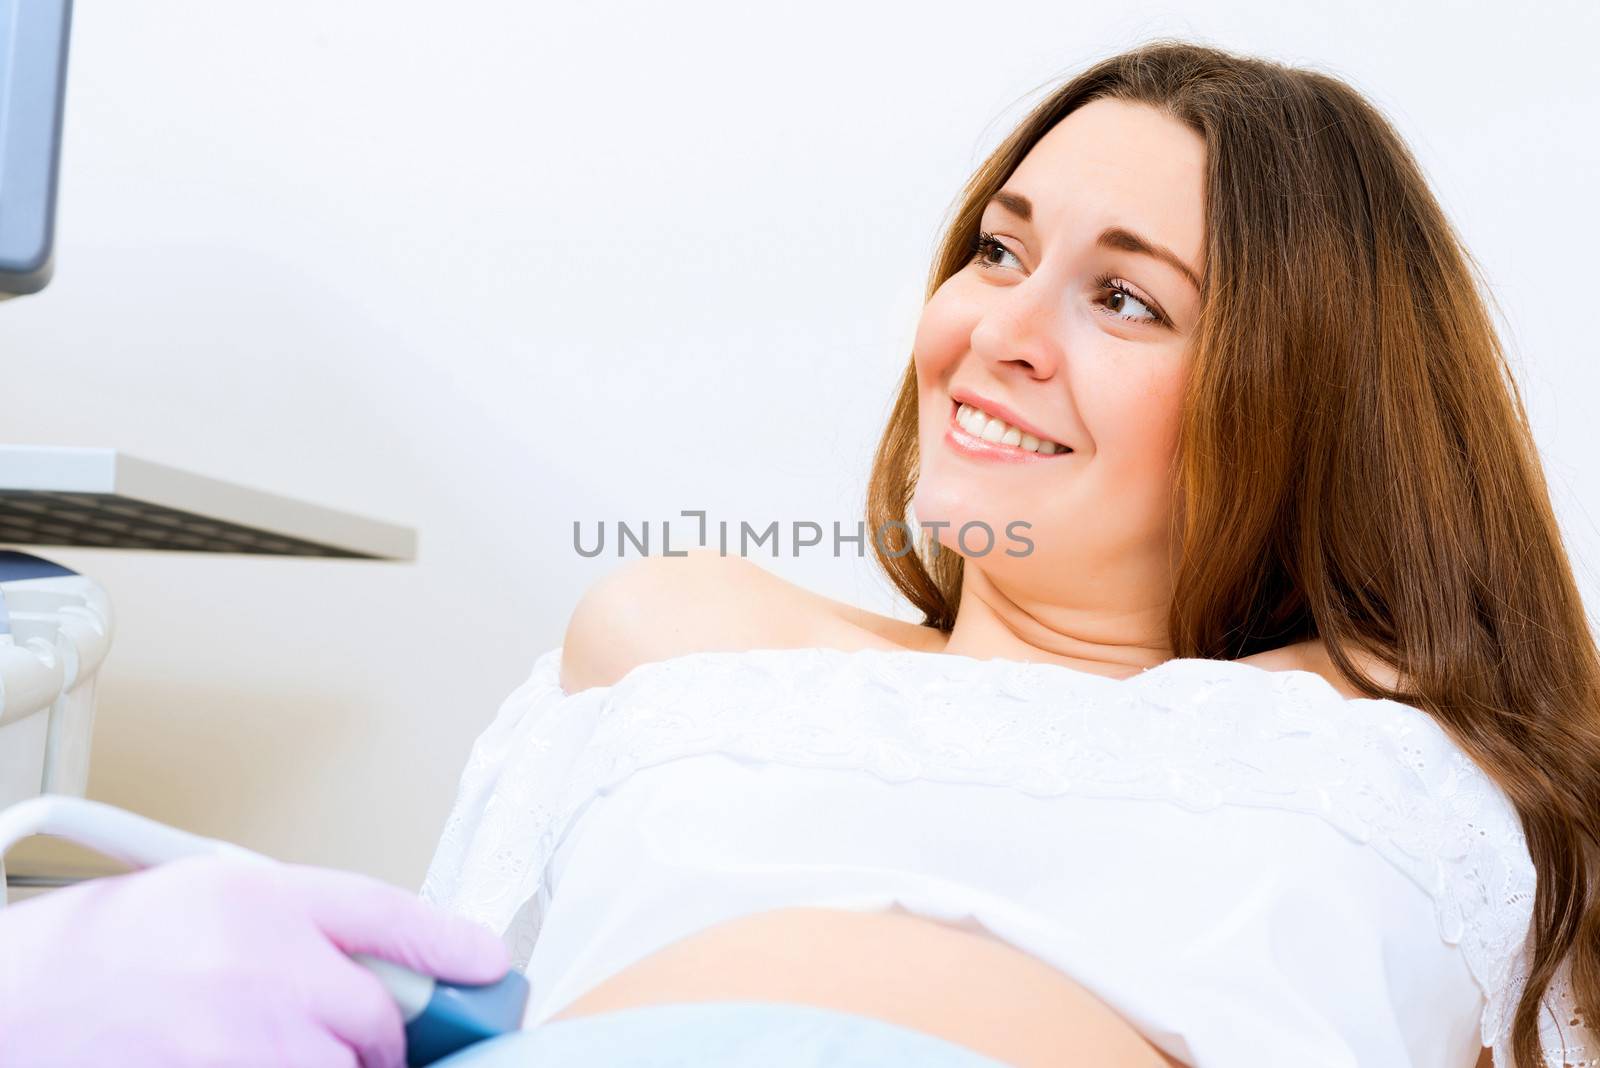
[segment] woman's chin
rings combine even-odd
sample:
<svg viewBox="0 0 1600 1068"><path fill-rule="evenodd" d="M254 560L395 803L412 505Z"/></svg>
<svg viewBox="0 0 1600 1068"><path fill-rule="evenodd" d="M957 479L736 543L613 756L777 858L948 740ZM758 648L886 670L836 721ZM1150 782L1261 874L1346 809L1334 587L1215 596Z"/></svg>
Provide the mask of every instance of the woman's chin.
<svg viewBox="0 0 1600 1068"><path fill-rule="evenodd" d="M947 524L952 531L971 523L984 524L998 532L1003 532L1006 523L1016 518L1025 518L1018 512L1009 512L1003 501L996 500L990 488L973 484L970 480L923 477L918 483L913 495L912 505L917 521L926 527L933 522Z"/></svg>

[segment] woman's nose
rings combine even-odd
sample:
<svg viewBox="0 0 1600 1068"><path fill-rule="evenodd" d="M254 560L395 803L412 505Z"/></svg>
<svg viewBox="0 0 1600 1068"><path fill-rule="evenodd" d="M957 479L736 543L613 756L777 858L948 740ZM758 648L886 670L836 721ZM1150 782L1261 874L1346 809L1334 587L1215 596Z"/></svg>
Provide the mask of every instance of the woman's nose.
<svg viewBox="0 0 1600 1068"><path fill-rule="evenodd" d="M1064 329L1059 291L1050 296L1038 291L1024 293L1027 282L1009 289L992 304L975 325L970 340L972 352L989 362L1021 368L1035 378L1046 379L1056 374L1062 364L1064 355L1060 340Z"/></svg>

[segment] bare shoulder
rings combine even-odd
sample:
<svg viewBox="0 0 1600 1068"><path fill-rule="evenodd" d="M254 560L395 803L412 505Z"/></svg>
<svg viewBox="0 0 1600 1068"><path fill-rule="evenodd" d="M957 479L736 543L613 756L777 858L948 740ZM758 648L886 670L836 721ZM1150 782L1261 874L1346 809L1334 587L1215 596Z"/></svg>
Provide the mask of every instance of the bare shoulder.
<svg viewBox="0 0 1600 1068"><path fill-rule="evenodd" d="M733 651L762 648L902 646L923 647L935 637L931 630L860 609L803 588L741 556L724 556L710 549L695 549L682 556L648 556L632 559L595 582L581 597L568 622L561 661L561 687L569 694L593 687L611 685L640 664L700 651Z"/></svg>
<svg viewBox="0 0 1600 1068"><path fill-rule="evenodd" d="M1346 698L1367 697L1342 675L1334 663L1323 639L1315 638L1240 658L1242 662L1250 663L1268 670L1304 670L1320 675L1330 683L1336 691ZM1361 650L1352 648L1346 651L1361 673L1385 687L1394 689L1401 680L1396 670L1376 657Z"/></svg>

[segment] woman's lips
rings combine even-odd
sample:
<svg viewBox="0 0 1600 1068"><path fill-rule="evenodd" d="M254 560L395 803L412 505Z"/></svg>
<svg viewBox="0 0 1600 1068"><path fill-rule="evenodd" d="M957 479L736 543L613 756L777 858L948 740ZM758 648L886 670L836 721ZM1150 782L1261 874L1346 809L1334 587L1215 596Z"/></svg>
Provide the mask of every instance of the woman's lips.
<svg viewBox="0 0 1600 1068"><path fill-rule="evenodd" d="M955 421L959 403L952 400L947 421L947 429L943 439L957 453L974 459L1010 463L1048 463L1073 455L1072 449L1052 454L1046 454L1024 450L1020 447L991 442L972 434Z"/></svg>

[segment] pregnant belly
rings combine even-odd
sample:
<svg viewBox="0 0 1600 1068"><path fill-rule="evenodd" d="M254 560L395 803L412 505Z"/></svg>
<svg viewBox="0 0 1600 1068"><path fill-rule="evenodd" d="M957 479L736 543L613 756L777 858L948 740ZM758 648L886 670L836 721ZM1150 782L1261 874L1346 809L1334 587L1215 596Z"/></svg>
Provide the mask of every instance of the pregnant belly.
<svg viewBox="0 0 1600 1068"><path fill-rule="evenodd" d="M872 912L808 907L775 910L737 918L689 935L628 966L578 997L547 1022L641 1005L728 1000L798 1002L875 1017L951 1041L1018 1068L1055 1068L1062 1064L1084 1063L1113 1068L1184 1068L1183 1063L1162 1053L1119 1015L1057 969L1002 940L904 912Z"/></svg>

